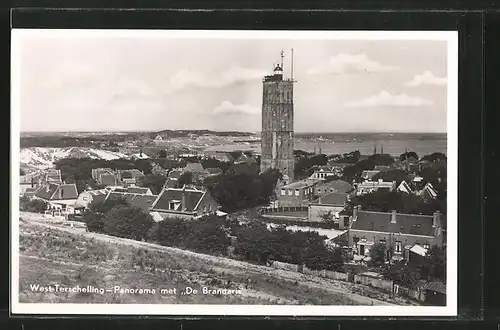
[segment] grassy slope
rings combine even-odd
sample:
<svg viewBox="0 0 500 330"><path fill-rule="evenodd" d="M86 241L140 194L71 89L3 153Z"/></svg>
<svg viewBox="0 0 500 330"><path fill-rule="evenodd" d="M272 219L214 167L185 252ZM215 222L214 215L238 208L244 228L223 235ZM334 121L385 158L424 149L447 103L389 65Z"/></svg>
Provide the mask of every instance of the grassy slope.
<svg viewBox="0 0 500 330"><path fill-rule="evenodd" d="M106 243L74 233L69 233L27 222L21 222L20 229L20 302L111 303L193 303L216 304L316 304L337 305L372 304L369 299L365 302L355 301L348 293L335 291L325 287L326 282L303 281L281 275L279 271L269 269L267 272L257 271L251 267L247 269L236 268L191 255L112 243ZM30 284L75 286L76 285L109 288L116 287L157 289L156 294L117 294L107 293L103 295L78 293L35 293L30 290ZM223 296L205 295L162 295L158 292L160 288L177 288L178 293L187 286L199 289L203 286L214 288L237 288L242 290L242 295L227 295ZM369 289L363 291L357 285L353 292L376 298L385 298Z"/></svg>

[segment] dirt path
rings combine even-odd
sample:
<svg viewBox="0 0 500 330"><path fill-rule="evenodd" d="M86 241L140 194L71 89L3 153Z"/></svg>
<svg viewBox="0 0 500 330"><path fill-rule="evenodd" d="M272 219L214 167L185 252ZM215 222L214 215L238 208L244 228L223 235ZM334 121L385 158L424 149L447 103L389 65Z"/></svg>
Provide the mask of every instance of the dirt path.
<svg viewBox="0 0 500 330"><path fill-rule="evenodd" d="M151 243L137 241L129 239L116 237L90 232L86 232L85 229L65 227L48 223L46 218L36 214L21 214L22 218L27 222L45 227L70 233L83 235L84 237L93 238L99 241L111 244L117 244L159 251L182 256L188 256L198 259L204 263L216 266L214 269L221 273L230 274L243 275L250 279L251 274L262 274L285 281L293 282L297 281L301 284L311 288L320 289L331 293L342 294L347 296L358 304L367 305L395 305L396 302L392 303L356 294L351 291L356 285L352 283L331 280L295 272L291 271L281 270L227 258L202 254L176 248L163 246ZM251 295L258 295L257 292L248 293Z"/></svg>

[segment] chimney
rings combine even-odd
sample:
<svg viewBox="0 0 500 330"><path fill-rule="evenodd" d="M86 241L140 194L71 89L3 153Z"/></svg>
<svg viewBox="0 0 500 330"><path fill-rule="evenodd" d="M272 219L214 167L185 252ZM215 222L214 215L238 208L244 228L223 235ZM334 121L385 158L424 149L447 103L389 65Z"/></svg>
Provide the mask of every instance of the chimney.
<svg viewBox="0 0 500 330"><path fill-rule="evenodd" d="M318 199L318 204L321 204L322 198L320 195Z"/></svg>
<svg viewBox="0 0 500 330"><path fill-rule="evenodd" d="M437 227L440 223L440 212L439 210L435 212L434 211L433 217L433 221L432 225L433 227Z"/></svg>
<svg viewBox="0 0 500 330"><path fill-rule="evenodd" d="M181 206L181 210L186 210L187 206L186 208L186 196L185 189L186 191L186 186L184 183L182 190L182 195Z"/></svg>
<svg viewBox="0 0 500 330"><path fill-rule="evenodd" d="M63 195L63 187L59 187L59 199L62 199Z"/></svg>
<svg viewBox="0 0 500 330"><path fill-rule="evenodd" d="M353 216L352 214L353 221L356 221L357 219L357 213L360 207L358 206L354 206L353 209Z"/></svg>
<svg viewBox="0 0 500 330"><path fill-rule="evenodd" d="M396 210L392 210L391 217L391 224L392 222L394 224L398 222L396 222L397 212Z"/></svg>

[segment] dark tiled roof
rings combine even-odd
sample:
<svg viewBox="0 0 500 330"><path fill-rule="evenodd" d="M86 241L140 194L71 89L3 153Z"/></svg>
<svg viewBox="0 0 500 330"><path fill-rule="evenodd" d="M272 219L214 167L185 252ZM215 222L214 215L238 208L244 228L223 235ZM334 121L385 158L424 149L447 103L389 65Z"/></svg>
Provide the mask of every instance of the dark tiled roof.
<svg viewBox="0 0 500 330"><path fill-rule="evenodd" d="M332 188L339 192L347 193L352 191L355 188L350 184L342 180L336 180L328 182L317 185L317 189L325 189Z"/></svg>
<svg viewBox="0 0 500 330"><path fill-rule="evenodd" d="M446 286L444 283L440 282L427 282L423 287L424 290L427 290L441 293L446 295Z"/></svg>
<svg viewBox="0 0 500 330"><path fill-rule="evenodd" d="M149 211L152 205L158 196L156 195L148 195L138 194L126 193L114 192L110 192L106 198L107 199L112 198L110 199L122 198L128 201L131 206L138 207L145 211Z"/></svg>
<svg viewBox="0 0 500 330"><path fill-rule="evenodd" d="M35 193L35 196L46 200L50 200L52 196L56 191L59 186L59 185L52 183L47 183L49 184L45 184L39 187Z"/></svg>
<svg viewBox="0 0 500 330"><path fill-rule="evenodd" d="M347 194L343 193L334 193L326 195L325 195L316 200L316 203L330 205L343 205L346 203L347 199Z"/></svg>
<svg viewBox="0 0 500 330"><path fill-rule="evenodd" d="M432 215L423 215L403 214L397 213L396 218L396 223L391 223L392 213L365 211L358 211L356 221L353 221L352 228L353 229L369 231L373 231L397 233L430 236L434 236L434 232L432 227L433 217ZM440 214L442 223L444 215Z"/></svg>
<svg viewBox="0 0 500 330"><path fill-rule="evenodd" d="M153 207L156 210L169 210L169 205L172 200L182 201L183 189L176 189L170 188L164 190L160 193L159 197ZM196 190L187 189L185 190L186 202L186 211L194 211L198 203L201 199L205 192Z"/></svg>
<svg viewBox="0 0 500 330"><path fill-rule="evenodd" d="M35 196L47 200L54 200L75 199L79 196L75 184L62 184L48 183L43 185L35 191Z"/></svg>
<svg viewBox="0 0 500 330"><path fill-rule="evenodd" d="M117 181L114 175L108 174L104 175L102 175L100 176L100 180L102 185L110 186L114 186L117 185Z"/></svg>
<svg viewBox="0 0 500 330"><path fill-rule="evenodd" d="M201 163L188 163L184 169L184 171L193 172L203 172L204 170L204 169Z"/></svg>

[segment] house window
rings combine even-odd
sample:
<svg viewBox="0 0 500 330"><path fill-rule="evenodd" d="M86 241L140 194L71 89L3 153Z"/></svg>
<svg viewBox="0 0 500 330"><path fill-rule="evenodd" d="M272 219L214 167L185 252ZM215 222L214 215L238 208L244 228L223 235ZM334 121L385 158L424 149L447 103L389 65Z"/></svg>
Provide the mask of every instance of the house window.
<svg viewBox="0 0 500 330"><path fill-rule="evenodd" d="M286 194L285 193L285 189L281 189L281 196L285 196Z"/></svg>
<svg viewBox="0 0 500 330"><path fill-rule="evenodd" d="M395 252L397 253L401 253L402 249L402 242L400 241L396 241L395 244Z"/></svg>
<svg viewBox="0 0 500 330"><path fill-rule="evenodd" d="M288 191L288 196L292 196L293 194L293 192L290 188Z"/></svg>
<svg viewBox="0 0 500 330"><path fill-rule="evenodd" d="M295 189L295 196L298 197L299 197L300 193L299 195L299 190L297 189Z"/></svg>

